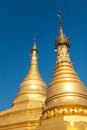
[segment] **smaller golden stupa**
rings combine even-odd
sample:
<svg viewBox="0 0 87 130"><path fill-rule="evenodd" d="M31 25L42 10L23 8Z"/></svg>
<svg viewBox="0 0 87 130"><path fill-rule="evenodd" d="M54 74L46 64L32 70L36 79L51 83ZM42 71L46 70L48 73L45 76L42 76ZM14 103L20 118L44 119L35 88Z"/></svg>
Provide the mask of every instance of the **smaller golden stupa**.
<svg viewBox="0 0 87 130"><path fill-rule="evenodd" d="M49 86L48 87L46 103L46 108L42 115L42 119L41 124L37 129L38 130L77 130L87 130L87 89L79 78L77 74L74 69L74 68L70 59L69 53L70 43L68 39L63 32L62 26L62 22L61 13L58 13L60 23L60 27L59 34L56 40L56 46L55 48L57 52L57 58L55 70L52 80Z"/></svg>
<svg viewBox="0 0 87 130"><path fill-rule="evenodd" d="M42 79L38 69L38 63L37 58L38 50L36 46L36 40L34 40L34 44L32 49L31 52L31 63L29 71L27 75L21 84L19 90L18 94L14 100L13 104L11 108L5 111L0 112L0 130L35 130L36 128L36 126L38 126L40 122L40 117L41 119L42 112L45 106L46 94L46 85L44 81Z"/></svg>

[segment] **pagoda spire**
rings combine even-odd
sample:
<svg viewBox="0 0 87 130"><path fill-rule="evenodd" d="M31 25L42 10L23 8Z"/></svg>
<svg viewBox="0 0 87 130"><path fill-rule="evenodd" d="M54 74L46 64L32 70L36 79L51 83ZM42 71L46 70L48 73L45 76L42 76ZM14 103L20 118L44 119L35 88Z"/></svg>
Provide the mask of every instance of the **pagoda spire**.
<svg viewBox="0 0 87 130"><path fill-rule="evenodd" d="M36 44L36 33L34 36L34 42L33 46L31 50L31 65L34 64L38 65L38 50ZM30 67L31 67L31 66L30 65ZM38 66L37 65L37 67L38 67Z"/></svg>
<svg viewBox="0 0 87 130"><path fill-rule="evenodd" d="M55 49L56 50L58 54L57 61L56 63L67 62L71 63L71 62L68 51L69 51L70 45L69 39L67 38L63 31L62 26L62 15L60 11L57 15L59 18L59 32L58 36L56 40Z"/></svg>
<svg viewBox="0 0 87 130"><path fill-rule="evenodd" d="M66 45L69 49L70 48L70 44L69 40L65 35L63 32L62 23L62 15L60 11L57 15L59 18L59 33L57 39L56 38L55 50L57 50L58 46L62 45Z"/></svg>
<svg viewBox="0 0 87 130"><path fill-rule="evenodd" d="M63 34L62 23L62 16L61 12L58 12L57 16L59 17L59 22L60 28L59 33L62 34Z"/></svg>
<svg viewBox="0 0 87 130"><path fill-rule="evenodd" d="M69 54L69 50L70 44L69 40L65 35L63 32L62 25L62 18L60 13L58 14L59 18L59 24L60 28L59 30L59 34L56 40L57 59L56 62L55 71L50 84L48 87L48 90L46 104L46 109L43 114L43 120L46 119L56 116L58 116L63 115L63 116L67 115L71 115L75 114L80 115L87 115L87 113L84 112L82 113L79 112L80 110L81 107L82 111L84 111L84 109L87 109L87 90L83 83L82 82L79 78L78 74L75 71L70 58ZM74 111L77 110L79 111Z"/></svg>
<svg viewBox="0 0 87 130"><path fill-rule="evenodd" d="M31 61L29 70L27 74L24 79L20 85L18 93L14 100L11 108L4 112L0 114L0 129L7 129L5 130L14 129L22 129L20 130L24 129L35 130L36 128L40 123L40 119L42 115L42 113L45 107L46 94L47 92L46 85L41 76L38 67L38 58L37 49L38 51L36 44L36 39L34 36L34 42L33 46L31 50ZM3 114L3 119L2 117ZM4 119L4 123L3 121ZM4 118L5 117L7 118Z"/></svg>
<svg viewBox="0 0 87 130"><path fill-rule="evenodd" d="M16 98L15 99L13 104L15 105L20 103L26 99L27 100L36 100L38 101L39 94L40 95L42 99L40 99L44 102L46 98L46 85L41 76L38 68L38 50L36 44L36 35L34 35L34 41L33 46L31 50L31 56L30 67L28 72L24 79L20 85L19 92ZM33 96L30 95L37 95L37 97ZM27 97L24 99L24 98L21 97L23 96ZM22 101L18 100L22 98Z"/></svg>

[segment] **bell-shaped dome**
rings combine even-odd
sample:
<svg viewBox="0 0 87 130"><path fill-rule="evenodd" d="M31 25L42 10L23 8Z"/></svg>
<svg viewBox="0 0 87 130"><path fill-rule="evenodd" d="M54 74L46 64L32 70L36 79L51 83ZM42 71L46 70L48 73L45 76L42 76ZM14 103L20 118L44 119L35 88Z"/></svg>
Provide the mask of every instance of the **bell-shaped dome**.
<svg viewBox="0 0 87 130"><path fill-rule="evenodd" d="M36 46L36 41L34 41L34 44L31 51L31 63L30 68L28 73L21 84L20 85L19 92L13 103L13 105L15 105L19 103L21 103L27 101L45 101L46 99L46 85L44 81L42 79L38 69L38 63L37 56L38 50Z"/></svg>

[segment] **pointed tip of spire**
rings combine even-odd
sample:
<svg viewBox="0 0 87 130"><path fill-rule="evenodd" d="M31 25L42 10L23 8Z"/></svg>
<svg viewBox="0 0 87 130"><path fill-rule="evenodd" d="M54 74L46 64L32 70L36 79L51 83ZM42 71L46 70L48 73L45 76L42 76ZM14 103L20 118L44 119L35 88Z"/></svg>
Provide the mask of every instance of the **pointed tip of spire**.
<svg viewBox="0 0 87 130"><path fill-rule="evenodd" d="M60 10L57 14L58 18L59 16L59 21L62 26L62 14Z"/></svg>
<svg viewBox="0 0 87 130"><path fill-rule="evenodd" d="M70 44L68 39L63 32L62 25L62 15L60 11L59 11L57 15L59 18L59 23L60 27L59 31L59 35L56 40L56 44L55 49L56 50L58 46L63 45L67 45L65 46L70 47Z"/></svg>
<svg viewBox="0 0 87 130"><path fill-rule="evenodd" d="M36 43L36 33L34 33L34 43Z"/></svg>
<svg viewBox="0 0 87 130"><path fill-rule="evenodd" d="M63 34L62 23L62 14L60 10L57 14L57 15L59 18L59 23L60 27L59 34Z"/></svg>
<svg viewBox="0 0 87 130"><path fill-rule="evenodd" d="M36 44L36 32L34 35L34 43L32 48L32 52L33 51L39 52L38 51Z"/></svg>
<svg viewBox="0 0 87 130"><path fill-rule="evenodd" d="M34 42L32 49L35 50L37 50L36 42Z"/></svg>

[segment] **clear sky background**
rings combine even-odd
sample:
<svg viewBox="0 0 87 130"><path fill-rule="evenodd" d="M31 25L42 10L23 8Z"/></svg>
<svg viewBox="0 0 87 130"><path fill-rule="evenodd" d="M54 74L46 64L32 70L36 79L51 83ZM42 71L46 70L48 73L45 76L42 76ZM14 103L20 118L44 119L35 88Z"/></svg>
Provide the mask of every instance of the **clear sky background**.
<svg viewBox="0 0 87 130"><path fill-rule="evenodd" d="M58 11L60 11L61 9L63 20L63 27L64 33L69 37L71 46L70 50L70 54L74 67L80 78L84 83L86 87L87 85L87 0L0 0L0 111L4 110L10 107L11 106L14 99L18 92L18 89L21 83L28 71L30 63L30 52L33 44L34 34L35 32L37 36L37 44L39 51L38 55L38 59L39 69L42 76L47 85L50 83L54 71L56 60L56 54L54 50L55 40L58 34L59 26L57 15Z"/></svg>

